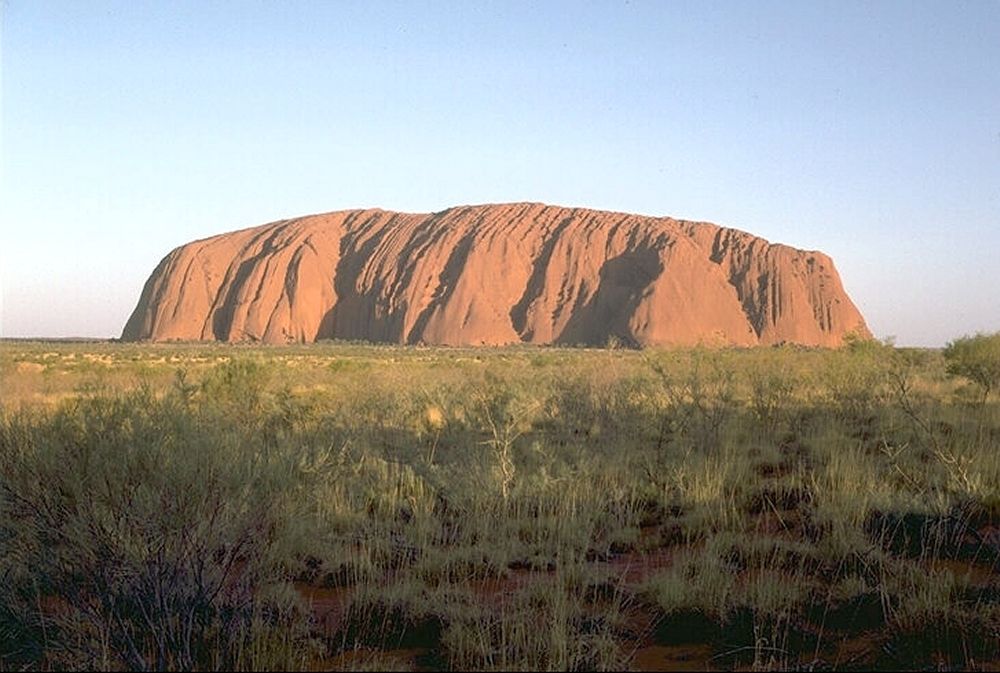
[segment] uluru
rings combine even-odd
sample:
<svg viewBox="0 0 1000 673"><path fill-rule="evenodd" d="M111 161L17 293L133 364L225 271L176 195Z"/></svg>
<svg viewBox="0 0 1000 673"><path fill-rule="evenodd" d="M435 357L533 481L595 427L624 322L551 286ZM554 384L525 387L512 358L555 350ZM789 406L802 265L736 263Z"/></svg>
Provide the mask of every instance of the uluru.
<svg viewBox="0 0 1000 673"><path fill-rule="evenodd" d="M748 233L703 222L528 203L455 207L433 214L411 214L374 209L341 211L284 220L191 242L172 250L152 272L122 333L123 340L295 343L329 339L438 345L571 344L603 346L612 341L635 347L708 344L746 346L786 343L837 347L849 333L870 337L864 318L845 292L832 260L825 254L772 243Z"/></svg>

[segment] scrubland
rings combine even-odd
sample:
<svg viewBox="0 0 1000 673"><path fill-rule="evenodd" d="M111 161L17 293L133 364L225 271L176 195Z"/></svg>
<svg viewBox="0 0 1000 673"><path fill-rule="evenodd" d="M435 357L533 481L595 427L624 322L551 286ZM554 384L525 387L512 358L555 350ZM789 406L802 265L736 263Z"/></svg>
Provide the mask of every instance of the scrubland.
<svg viewBox="0 0 1000 673"><path fill-rule="evenodd" d="M782 348L739 350L434 349L342 344L263 348L250 346L2 343L0 355L0 670L79 669L503 670L712 669L997 669L1000 665L1000 406L996 392L951 371L941 352L855 341L838 351Z"/></svg>

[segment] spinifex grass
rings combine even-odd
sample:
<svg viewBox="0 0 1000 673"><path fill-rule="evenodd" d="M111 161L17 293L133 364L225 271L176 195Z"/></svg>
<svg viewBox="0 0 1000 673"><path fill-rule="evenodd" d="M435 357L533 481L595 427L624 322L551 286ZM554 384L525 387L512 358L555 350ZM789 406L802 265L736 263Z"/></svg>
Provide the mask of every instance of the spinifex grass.
<svg viewBox="0 0 1000 673"><path fill-rule="evenodd" d="M697 651L697 665L715 668L995 667L1000 658L1000 402L948 373L941 354L857 342L837 352L796 349L648 351L561 349L435 349L339 344L274 348L197 345L3 344L0 360L0 669L92 668L141 669L367 668L588 669L677 665Z"/></svg>

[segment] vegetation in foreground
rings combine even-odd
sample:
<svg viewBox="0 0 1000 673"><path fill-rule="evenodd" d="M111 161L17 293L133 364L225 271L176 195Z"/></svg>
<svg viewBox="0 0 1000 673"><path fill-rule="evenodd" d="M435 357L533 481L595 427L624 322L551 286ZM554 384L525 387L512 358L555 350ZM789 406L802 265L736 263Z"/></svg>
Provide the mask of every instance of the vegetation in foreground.
<svg viewBox="0 0 1000 673"><path fill-rule="evenodd" d="M956 340L943 353L856 342L838 351L779 349L656 352L531 349L469 350L327 345L279 348L171 346L3 344L0 361L0 670L75 669L522 669L575 670L700 668L739 669L998 668L1000 662L1000 428L995 335Z"/></svg>

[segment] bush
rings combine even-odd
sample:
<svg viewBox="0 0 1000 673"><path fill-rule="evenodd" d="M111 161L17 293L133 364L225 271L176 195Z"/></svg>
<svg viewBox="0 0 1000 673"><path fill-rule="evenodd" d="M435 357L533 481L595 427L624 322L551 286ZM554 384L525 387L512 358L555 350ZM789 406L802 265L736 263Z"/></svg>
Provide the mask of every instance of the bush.
<svg viewBox="0 0 1000 673"><path fill-rule="evenodd" d="M217 418L204 419L142 390L127 395L80 399L47 418L23 416L6 419L0 428L0 579L7 585L0 615L0 662L19 663L55 635L62 646L56 665L72 668L124 667L135 670L243 669L269 665L268 656L278 656L278 666L293 665L296 659L275 654L275 649L299 650L299 634L288 628L297 610L273 557L287 499L296 497L296 457L272 458L252 435L241 434L239 425L218 426ZM28 619L20 608L31 597L50 606ZM40 618L44 643L32 643L38 636Z"/></svg>
<svg viewBox="0 0 1000 673"><path fill-rule="evenodd" d="M964 336L949 343L944 350L943 354L947 364L948 374L964 377L978 385L983 391L982 402L985 403L991 392L1000 389L1000 332L990 334L978 334L974 336Z"/></svg>

